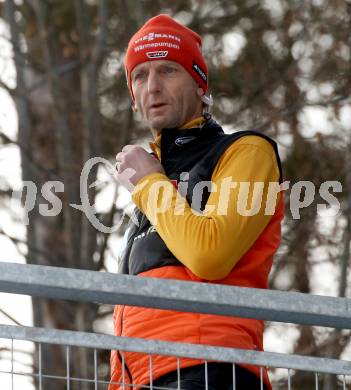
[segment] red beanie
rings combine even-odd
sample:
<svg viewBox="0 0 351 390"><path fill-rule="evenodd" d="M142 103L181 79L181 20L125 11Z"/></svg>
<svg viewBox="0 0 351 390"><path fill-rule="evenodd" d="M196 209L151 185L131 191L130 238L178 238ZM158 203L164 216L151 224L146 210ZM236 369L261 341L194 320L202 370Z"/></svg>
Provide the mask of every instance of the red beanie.
<svg viewBox="0 0 351 390"><path fill-rule="evenodd" d="M202 89L206 94L207 88L208 69L201 52L202 41L200 36L190 29L180 24L166 14L162 14L152 18L142 26L142 28L130 39L127 50L125 61L125 67L128 85L131 95L134 101L131 80L131 74L134 68L139 64L143 62L160 59L174 61L182 65Z"/></svg>

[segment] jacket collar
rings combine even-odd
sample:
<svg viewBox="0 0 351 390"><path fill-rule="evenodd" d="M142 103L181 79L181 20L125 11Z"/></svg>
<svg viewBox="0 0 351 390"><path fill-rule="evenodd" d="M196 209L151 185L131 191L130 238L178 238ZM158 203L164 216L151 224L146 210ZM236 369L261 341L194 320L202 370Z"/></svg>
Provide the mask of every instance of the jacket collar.
<svg viewBox="0 0 351 390"><path fill-rule="evenodd" d="M222 128L214 121L209 113L205 113L203 116L189 122L181 128L168 128L162 129L160 133L156 137L154 141L149 143L151 149L154 155L156 155L159 160L161 160L161 150L167 150L174 143L179 146L182 146L200 137L205 136L209 132L213 135L218 134L223 132Z"/></svg>

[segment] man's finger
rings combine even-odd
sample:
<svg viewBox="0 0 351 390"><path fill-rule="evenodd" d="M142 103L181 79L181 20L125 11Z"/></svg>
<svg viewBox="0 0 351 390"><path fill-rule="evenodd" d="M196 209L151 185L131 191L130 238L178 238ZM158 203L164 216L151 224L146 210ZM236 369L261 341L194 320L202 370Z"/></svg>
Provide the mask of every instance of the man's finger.
<svg viewBox="0 0 351 390"><path fill-rule="evenodd" d="M131 149L137 147L137 145L126 145L122 148L122 152L126 152Z"/></svg>
<svg viewBox="0 0 351 390"><path fill-rule="evenodd" d="M118 171L116 176L117 180L131 192L134 188L134 185L131 179L135 174L137 172L132 168L126 168L119 173Z"/></svg>
<svg viewBox="0 0 351 390"><path fill-rule="evenodd" d="M115 158L117 162L120 162L121 161L123 157L123 153L121 152L117 153L117 154Z"/></svg>

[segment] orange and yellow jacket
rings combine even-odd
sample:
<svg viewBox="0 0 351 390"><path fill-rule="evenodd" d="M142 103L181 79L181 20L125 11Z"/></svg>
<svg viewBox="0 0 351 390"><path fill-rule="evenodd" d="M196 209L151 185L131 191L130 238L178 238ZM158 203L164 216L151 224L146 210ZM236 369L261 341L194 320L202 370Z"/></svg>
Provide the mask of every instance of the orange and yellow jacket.
<svg viewBox="0 0 351 390"><path fill-rule="evenodd" d="M279 190L282 179L281 165L275 141L256 131L245 131L226 135L217 123L209 117L201 117L180 129L166 129L150 145L154 154L161 161L166 174L153 173L141 179L131 195L136 206L135 215L139 223L128 227L125 238L126 244L121 252L119 268L121 272L141 276L266 289L273 258L281 240L281 221L284 214L283 197ZM176 311L118 305L114 312L115 335L121 336L257 350L263 351L263 321L241 318L195 313L181 313ZM124 356L126 382L140 385L148 384L150 380L149 367L149 355L128 351ZM153 380L177 368L177 359L171 356L152 355ZM113 351L111 355L111 382L122 382L121 353ZM204 363L198 360L182 358L179 363L182 368ZM259 377L261 368L255 366L244 366ZM266 369L264 370L264 382L271 389ZM121 389L117 384L110 384L109 390ZM197 183L208 183L206 187ZM200 196L194 194L200 189ZM155 196L155 188L160 189Z"/></svg>

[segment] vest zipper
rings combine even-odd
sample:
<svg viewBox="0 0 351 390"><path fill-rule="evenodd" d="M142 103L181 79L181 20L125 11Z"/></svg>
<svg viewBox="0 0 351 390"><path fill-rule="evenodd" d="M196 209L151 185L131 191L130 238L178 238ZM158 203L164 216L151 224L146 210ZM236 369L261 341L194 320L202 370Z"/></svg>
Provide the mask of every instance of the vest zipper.
<svg viewBox="0 0 351 390"><path fill-rule="evenodd" d="M124 359L124 367L129 379L131 385L133 385L132 376L128 366ZM125 306L123 304L123 307L121 315L121 321L120 328L121 328L120 335L118 336L122 337L123 325L123 315ZM123 370L123 360L119 350L117 350L117 355L119 359Z"/></svg>

